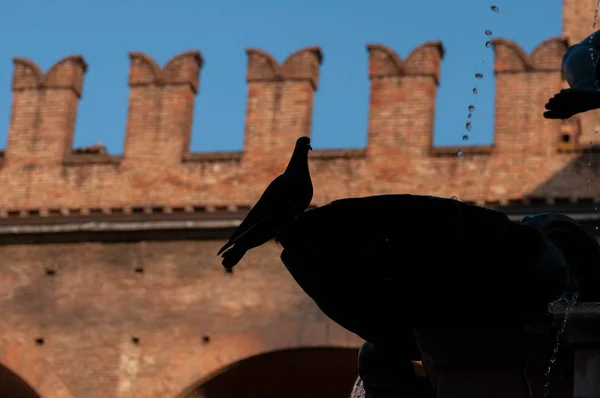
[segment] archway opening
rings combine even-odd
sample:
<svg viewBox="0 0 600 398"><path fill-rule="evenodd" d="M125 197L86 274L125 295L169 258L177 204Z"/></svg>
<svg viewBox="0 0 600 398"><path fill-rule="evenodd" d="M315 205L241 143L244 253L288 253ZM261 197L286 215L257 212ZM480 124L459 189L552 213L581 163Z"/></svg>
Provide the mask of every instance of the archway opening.
<svg viewBox="0 0 600 398"><path fill-rule="evenodd" d="M308 397L315 398L348 397L352 391L353 385L357 376L357 366L358 350L345 348L305 348L279 351L258 355L239 362L210 379L185 398L304 398Z"/></svg>
<svg viewBox="0 0 600 398"><path fill-rule="evenodd" d="M35 390L16 374L9 369L0 364L0 395L4 397L19 398L42 398L35 391Z"/></svg>

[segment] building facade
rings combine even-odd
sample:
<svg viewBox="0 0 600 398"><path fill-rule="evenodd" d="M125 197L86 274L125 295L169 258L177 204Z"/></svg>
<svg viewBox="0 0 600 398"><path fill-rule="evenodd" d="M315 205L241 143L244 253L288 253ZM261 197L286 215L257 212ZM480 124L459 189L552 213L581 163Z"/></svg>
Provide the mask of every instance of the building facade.
<svg viewBox="0 0 600 398"><path fill-rule="evenodd" d="M296 51L280 64L264 50L248 49L248 97L243 151L226 153L189 153L189 145L195 98L198 90L203 57L196 50L177 55L162 68L147 54L131 53L129 108L124 156L112 156L100 147L72 149L75 121L87 65L82 56L65 57L44 73L32 60L14 59L13 99L7 147L2 153L0 172L0 308L0 397L80 398L139 397L328 397L349 395L356 376L356 354L362 340L328 320L293 280L279 260L280 248L273 242L251 251L233 273L225 273L215 254L271 179L283 170L296 137L310 134L312 110L323 56L318 46ZM423 43L404 59L382 44L367 45L371 85L367 147L360 150L316 150L310 153L310 164L315 190L313 205L319 206L340 198L392 193L410 193L450 197L503 211L516 220L530 213L557 211L574 217L597 236L595 200L600 194L598 180L600 158L593 142L600 127L600 112L593 111L562 121L542 118L545 101L565 86L559 65L566 46L590 34L595 1L564 0L563 37L547 39L528 55L512 40L494 40L496 81L495 140L492 146L456 148L432 148L435 101L444 51L442 42Z"/></svg>

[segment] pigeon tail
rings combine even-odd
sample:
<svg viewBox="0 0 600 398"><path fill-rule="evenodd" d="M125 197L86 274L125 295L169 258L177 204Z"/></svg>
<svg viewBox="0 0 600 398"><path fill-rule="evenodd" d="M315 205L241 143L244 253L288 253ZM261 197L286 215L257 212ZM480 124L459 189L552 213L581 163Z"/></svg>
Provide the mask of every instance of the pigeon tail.
<svg viewBox="0 0 600 398"><path fill-rule="evenodd" d="M222 256L223 260L222 261L222 265L227 269L231 269L240 262L240 261L246 253L246 250L238 246L236 246L225 252Z"/></svg>
<svg viewBox="0 0 600 398"><path fill-rule="evenodd" d="M234 244L233 240L230 240L219 250L217 254L218 256Z"/></svg>
<svg viewBox="0 0 600 398"><path fill-rule="evenodd" d="M259 229L256 227L264 225L268 221L268 217L266 217L255 223L245 226L245 229L238 228L234 234L226 244L218 251L217 255L219 255L232 246L238 242L243 236L248 236L250 231ZM242 225L246 223L245 219Z"/></svg>

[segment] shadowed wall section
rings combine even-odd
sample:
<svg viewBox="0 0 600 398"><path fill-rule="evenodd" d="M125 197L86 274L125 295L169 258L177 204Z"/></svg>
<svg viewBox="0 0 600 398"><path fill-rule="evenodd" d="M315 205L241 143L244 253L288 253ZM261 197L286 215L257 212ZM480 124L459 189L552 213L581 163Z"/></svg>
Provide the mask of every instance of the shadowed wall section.
<svg viewBox="0 0 600 398"><path fill-rule="evenodd" d="M297 398L309 397L314 398L349 397L352 385L357 378L356 359L359 351L355 349L318 349L309 349L286 350L263 354L244 360L234 365L224 372L209 380L186 398L237 398L243 396L255 396Z"/></svg>
<svg viewBox="0 0 600 398"><path fill-rule="evenodd" d="M7 368L0 365L0 386L2 393L6 396L22 398L39 398L39 395L26 383L15 374Z"/></svg>

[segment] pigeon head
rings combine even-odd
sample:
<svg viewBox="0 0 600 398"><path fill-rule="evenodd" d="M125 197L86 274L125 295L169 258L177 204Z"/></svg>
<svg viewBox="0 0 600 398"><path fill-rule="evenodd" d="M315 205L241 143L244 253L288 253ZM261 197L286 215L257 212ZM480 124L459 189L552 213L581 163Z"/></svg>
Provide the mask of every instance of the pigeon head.
<svg viewBox="0 0 600 398"><path fill-rule="evenodd" d="M298 137L295 148L298 149L312 150L312 147L310 143L311 142L309 137L304 136L299 138Z"/></svg>

